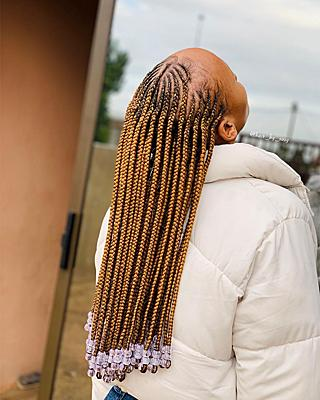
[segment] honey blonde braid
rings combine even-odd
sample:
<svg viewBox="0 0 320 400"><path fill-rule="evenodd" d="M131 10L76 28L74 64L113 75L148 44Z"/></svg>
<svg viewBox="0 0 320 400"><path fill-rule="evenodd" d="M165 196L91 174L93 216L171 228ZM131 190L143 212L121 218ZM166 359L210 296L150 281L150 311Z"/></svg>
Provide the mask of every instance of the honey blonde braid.
<svg viewBox="0 0 320 400"><path fill-rule="evenodd" d="M113 188L107 232L102 260L92 305L85 328L88 332L86 355L89 364L88 375L110 382L116 379L121 380L136 367L142 372L148 370L155 373L159 367L169 368L171 364L171 348L174 314L176 306L179 286L196 212L207 170L213 151L217 124L226 110L218 85L191 63L179 62L174 57L157 64L146 76L137 89L127 109L116 156Z"/></svg>

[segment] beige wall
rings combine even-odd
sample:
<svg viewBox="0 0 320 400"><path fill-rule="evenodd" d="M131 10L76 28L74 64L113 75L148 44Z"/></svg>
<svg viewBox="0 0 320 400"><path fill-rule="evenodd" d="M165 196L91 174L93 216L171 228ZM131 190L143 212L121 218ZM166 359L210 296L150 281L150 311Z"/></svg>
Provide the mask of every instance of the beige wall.
<svg viewBox="0 0 320 400"><path fill-rule="evenodd" d="M90 171L86 193L83 215L76 260L75 271L75 275L82 275L87 273L92 274L93 280L95 275L94 254L95 256L96 245L103 218L110 204L113 185L113 178L116 154L117 147L113 145L94 143Z"/></svg>
<svg viewBox="0 0 320 400"><path fill-rule="evenodd" d="M1 157L2 161L0 211L1 221L0 238L1 248L0 335L1 345L0 368L0 391L16 380L18 375L40 369L44 353L49 319L60 256L60 239L64 230L78 131L83 93L97 1L90 0L73 2L34 0L16 1L2 1L2 72Z"/></svg>

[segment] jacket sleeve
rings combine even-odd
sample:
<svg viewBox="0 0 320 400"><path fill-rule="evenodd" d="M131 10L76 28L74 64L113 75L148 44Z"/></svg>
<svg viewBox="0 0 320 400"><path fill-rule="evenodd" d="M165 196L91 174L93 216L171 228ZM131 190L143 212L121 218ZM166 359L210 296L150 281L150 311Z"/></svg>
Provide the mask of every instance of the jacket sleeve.
<svg viewBox="0 0 320 400"><path fill-rule="evenodd" d="M106 212L103 218L100 229L96 246L95 259L96 280L96 284L97 283L100 269L104 250L107 233L109 217L110 215L110 207L109 207Z"/></svg>
<svg viewBox="0 0 320 400"><path fill-rule="evenodd" d="M256 253L251 268L244 295L238 304L233 327L233 347L236 359L237 400L320 400L320 299L316 271L316 243L313 226L301 218L291 218L285 220L275 227L273 231L266 236Z"/></svg>

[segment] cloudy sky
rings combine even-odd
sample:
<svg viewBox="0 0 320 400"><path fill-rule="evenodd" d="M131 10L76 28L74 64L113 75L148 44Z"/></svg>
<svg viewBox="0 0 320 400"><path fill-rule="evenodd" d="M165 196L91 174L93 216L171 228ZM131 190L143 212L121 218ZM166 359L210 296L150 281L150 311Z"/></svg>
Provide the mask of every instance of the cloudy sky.
<svg viewBox="0 0 320 400"><path fill-rule="evenodd" d="M128 52L130 59L121 91L112 96L110 107L113 117L123 117L127 105L135 89L148 71L157 63L178 49L197 46L213 51L227 63L246 87L250 106L250 115L244 130L281 136L286 136L288 126L290 105L295 101L299 109L294 134L294 138L320 142L320 0L219 0L117 0L112 29L112 38L118 42L120 48ZM200 14L204 16L201 33L200 41L196 42Z"/></svg>

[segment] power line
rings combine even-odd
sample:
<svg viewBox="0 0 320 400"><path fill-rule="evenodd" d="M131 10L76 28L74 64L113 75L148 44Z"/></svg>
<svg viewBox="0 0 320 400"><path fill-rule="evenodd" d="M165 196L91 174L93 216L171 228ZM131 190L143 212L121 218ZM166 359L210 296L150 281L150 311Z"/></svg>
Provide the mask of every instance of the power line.
<svg viewBox="0 0 320 400"><path fill-rule="evenodd" d="M294 131L296 123L297 116L298 110L298 103L296 102L292 102L290 112L289 123L288 121L287 137L289 137L291 139L293 136Z"/></svg>

